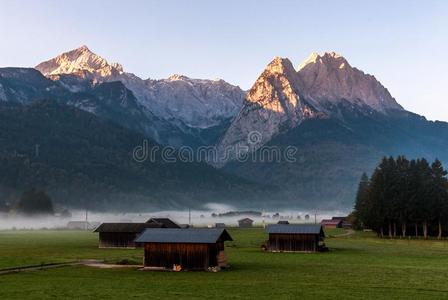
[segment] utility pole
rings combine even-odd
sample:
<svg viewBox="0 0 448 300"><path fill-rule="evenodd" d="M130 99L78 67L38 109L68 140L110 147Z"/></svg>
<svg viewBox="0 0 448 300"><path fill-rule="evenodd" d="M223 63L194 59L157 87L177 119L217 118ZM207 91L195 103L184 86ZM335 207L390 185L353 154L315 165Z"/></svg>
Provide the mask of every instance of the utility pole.
<svg viewBox="0 0 448 300"><path fill-rule="evenodd" d="M88 230L88 211L86 206L85 215L85 230Z"/></svg>
<svg viewBox="0 0 448 300"><path fill-rule="evenodd" d="M189 213L189 225L191 228L191 210L189 207L188 211Z"/></svg>
<svg viewBox="0 0 448 300"><path fill-rule="evenodd" d="M262 225L264 229L266 227L265 222L265 210L262 210Z"/></svg>

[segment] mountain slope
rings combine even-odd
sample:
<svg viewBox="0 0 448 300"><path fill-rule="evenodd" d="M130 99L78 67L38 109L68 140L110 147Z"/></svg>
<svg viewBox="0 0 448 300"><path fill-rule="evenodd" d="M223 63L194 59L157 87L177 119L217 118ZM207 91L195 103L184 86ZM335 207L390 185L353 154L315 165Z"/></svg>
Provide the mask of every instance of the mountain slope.
<svg viewBox="0 0 448 300"><path fill-rule="evenodd" d="M95 114L100 117L114 122L129 129L135 130L163 144L179 144L183 141L190 139L189 134L181 132L177 127L166 121L155 116L139 103L131 91L118 81L113 82L95 83L88 73L86 77L79 77L73 74L51 75L52 80L43 76L39 71L29 68L0 68L0 101L14 103L31 104L38 100L49 99L70 105Z"/></svg>
<svg viewBox="0 0 448 300"><path fill-rule="evenodd" d="M142 207L177 207L193 206L198 207L212 199L220 201L238 202L252 197L250 191L255 187L244 180L224 174L202 163L163 162L158 151L153 160L139 162L133 159L134 148L143 144L145 137L108 121L101 120L94 115L75 108L50 101L38 102L27 106L6 103L0 104L0 175L0 190L14 190L18 193L30 186L43 187L53 195L57 203L73 206L111 209L120 207L127 210ZM151 141L147 141L150 149L159 146Z"/></svg>
<svg viewBox="0 0 448 300"><path fill-rule="evenodd" d="M430 160L438 158L444 162L448 162L448 155L446 151L448 144L448 123L440 122L430 122L419 116L405 112L389 117L379 114L368 116L347 110L344 121L338 118L316 119L307 119L296 127L278 135L265 146L279 149L282 154L287 152L287 148L294 147L293 161L283 159L270 161L261 159L267 155L260 149L252 153L245 162L232 161L226 164L223 169L230 173L251 179L261 184L269 184L277 187L281 192L278 196L282 204L303 207L310 207L323 209L351 207L356 192L357 184L363 172L371 173L384 155L405 155L410 158L425 157Z"/></svg>
<svg viewBox="0 0 448 300"><path fill-rule="evenodd" d="M65 89L58 84L46 78L37 70L30 68L0 68L0 102L30 103L35 100L42 99L51 95L55 95L59 97L65 95L66 93Z"/></svg>
<svg viewBox="0 0 448 300"><path fill-rule="evenodd" d="M144 80L130 73L125 73L120 64L110 64L104 59L89 50L85 45L79 48L60 55L36 66L36 69L46 76L54 80L62 80L73 92L82 89L82 84L77 84L73 80L78 77L81 82L89 81L93 84L112 81L121 81L128 89L132 91L140 105L146 109L142 112L151 114L155 117L172 125L178 131L176 139L158 140L162 143L168 143L176 146L187 145L196 146L205 144L210 140L215 140L217 136L203 139L202 130L208 131L208 135L216 131L212 128L220 128L226 125L240 110L245 94L241 89L222 80L207 80L193 79L179 75L174 75L167 79L157 80Z"/></svg>

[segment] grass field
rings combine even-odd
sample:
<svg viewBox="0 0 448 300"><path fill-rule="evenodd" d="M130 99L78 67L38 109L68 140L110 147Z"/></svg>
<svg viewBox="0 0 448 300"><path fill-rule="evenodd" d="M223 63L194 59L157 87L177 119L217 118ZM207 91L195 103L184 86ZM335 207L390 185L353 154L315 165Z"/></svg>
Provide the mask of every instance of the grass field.
<svg viewBox="0 0 448 300"><path fill-rule="evenodd" d="M0 299L175 299L375 299L448 299L448 241L396 240L381 240L369 233L359 233L346 237L331 237L326 240L331 252L313 254L267 253L261 251L259 246L267 237L262 229L229 229L235 241L229 243L226 250L231 266L230 270L216 273L204 272L144 272L132 269L100 269L84 266L74 266L4 275L0 275ZM143 250L109 250L97 248L97 237L94 233L78 231L0 231L0 269L17 266L84 259L105 259L111 262L125 258L141 262ZM326 233L332 236L342 232L334 230Z"/></svg>

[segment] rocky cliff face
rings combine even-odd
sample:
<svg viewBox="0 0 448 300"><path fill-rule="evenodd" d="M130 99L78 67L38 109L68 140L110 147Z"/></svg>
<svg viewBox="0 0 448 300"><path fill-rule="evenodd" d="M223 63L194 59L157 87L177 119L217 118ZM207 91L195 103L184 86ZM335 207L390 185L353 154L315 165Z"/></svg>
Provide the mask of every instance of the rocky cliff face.
<svg viewBox="0 0 448 300"><path fill-rule="evenodd" d="M252 87L240 112L231 125L218 146L221 160L216 165L221 165L227 161L237 158L236 148L245 149L251 152L265 144L282 131L286 131L297 126L307 119L337 117L341 105L348 105L356 106L367 114L371 111L387 114L394 110L402 110L402 108L389 93L373 76L365 74L352 66L341 56L333 52L322 55L312 54L296 71L289 60L285 58L275 58L265 69ZM251 138L255 133L258 137L255 144ZM224 151L229 155L225 158Z"/></svg>
<svg viewBox="0 0 448 300"><path fill-rule="evenodd" d="M344 100L356 105L366 105L376 111L386 113L390 110L401 110L402 108L374 76L366 74L359 70L350 66L346 59L335 52L320 55L316 53L311 54L309 58L299 66L297 74L300 87L303 96L321 109L325 109L329 105L336 104L342 100Z"/></svg>
<svg viewBox="0 0 448 300"><path fill-rule="evenodd" d="M243 107L218 145L218 150L219 156L214 163L219 166L227 160L231 160L248 151L251 152L257 149L278 133L283 126L292 127L299 123L306 117L312 117L316 113L313 107L310 107L301 97L299 93L299 87L297 74L289 60L284 58L276 57L264 70L248 93ZM230 157L224 157L226 152Z"/></svg>
<svg viewBox="0 0 448 300"><path fill-rule="evenodd" d="M234 117L241 108L245 94L241 89L222 80L205 80L193 79L179 75L174 75L167 79L157 80L144 80L133 74L124 72L120 64L110 64L104 59L90 51L85 45L77 49L62 54L50 60L37 65L36 68L48 77L57 80L62 79L68 88L77 91L82 90L83 85L72 81L74 77L95 84L108 81L121 81L136 97L139 103L158 118L166 120L176 126L182 131L187 132L192 128L197 129L204 129L220 125L224 121Z"/></svg>

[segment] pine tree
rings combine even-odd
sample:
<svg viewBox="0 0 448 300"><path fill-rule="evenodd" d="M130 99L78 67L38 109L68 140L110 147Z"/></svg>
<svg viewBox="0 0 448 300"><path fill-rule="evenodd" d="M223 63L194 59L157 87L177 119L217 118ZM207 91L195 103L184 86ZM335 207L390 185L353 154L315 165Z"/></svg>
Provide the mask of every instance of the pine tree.
<svg viewBox="0 0 448 300"><path fill-rule="evenodd" d="M443 167L442 163L437 159L431 164L433 178L433 182L432 191L433 195L432 208L431 208L433 216L437 217L438 233L438 239L441 239L443 231L442 228L442 222L446 220L447 216L448 204L448 195L447 191L448 183L446 176L448 173Z"/></svg>
<svg viewBox="0 0 448 300"><path fill-rule="evenodd" d="M355 212L354 214L357 220L363 220L361 226L369 226L370 221L369 210L367 209L369 202L369 198L370 190L369 192L370 185L370 181L366 173L363 173L359 184L357 193L356 198L355 206L354 208Z"/></svg>

